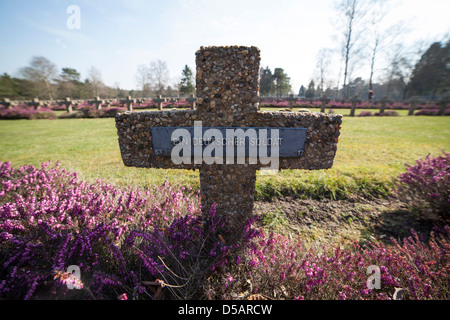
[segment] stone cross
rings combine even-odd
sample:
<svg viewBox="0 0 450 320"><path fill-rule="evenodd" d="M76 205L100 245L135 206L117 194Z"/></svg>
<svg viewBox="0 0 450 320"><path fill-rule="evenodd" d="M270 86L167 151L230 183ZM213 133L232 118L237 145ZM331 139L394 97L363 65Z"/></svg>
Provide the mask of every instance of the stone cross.
<svg viewBox="0 0 450 320"><path fill-rule="evenodd" d="M153 145L161 138L156 133L165 130L181 129L185 131L189 128L196 130L200 121L203 128L208 127L218 132L227 128L239 128L247 130L259 128L269 128L275 133L277 129L304 131L304 149L294 151L294 156L284 156L280 153L277 169L306 169L311 170L331 168L335 156L343 115L302 112L259 112L260 52L258 48L241 46L219 47L200 47L196 54L196 82L197 110L125 112L116 115L116 126L121 154L124 165L144 168L199 169L201 190L202 211L205 215L215 202L217 215L226 219L229 232L225 237L226 241L238 239L241 235L243 224L252 216L256 176L257 170L263 170L267 163L263 163L262 158L253 163L246 153L244 162L226 160L209 163L204 159L199 161L190 155L182 162L176 162ZM175 146L167 146L173 150L185 140L171 140ZM216 152L215 159L224 160ZM235 160L237 155L232 153Z"/></svg>
<svg viewBox="0 0 450 320"><path fill-rule="evenodd" d="M38 99L40 98L33 98L31 102L28 103L29 106L33 106L35 110L39 110L40 108L43 104L43 102Z"/></svg>
<svg viewBox="0 0 450 320"><path fill-rule="evenodd" d="M355 115L355 111L357 103L360 103L361 101L361 99L357 98L359 97L355 95L352 99L352 103L350 112L350 116L354 117L353 116Z"/></svg>
<svg viewBox="0 0 450 320"><path fill-rule="evenodd" d="M161 97L163 96L159 95L158 98L153 99L153 102L157 102L158 104L158 108L159 110L163 110L162 103L165 102L165 99Z"/></svg>
<svg viewBox="0 0 450 320"><path fill-rule="evenodd" d="M446 95L440 100L439 104L439 108L438 115L444 115L446 110L447 105L450 101L450 96Z"/></svg>
<svg viewBox="0 0 450 320"><path fill-rule="evenodd" d="M66 106L66 112L71 113L73 112L73 109L72 102L70 97L66 97L64 102Z"/></svg>
<svg viewBox="0 0 450 320"><path fill-rule="evenodd" d="M132 99L131 96L126 96L128 97L124 100L121 100L121 103L125 104L127 106L127 110L131 112L133 111L133 103L136 103L136 99Z"/></svg>
<svg viewBox="0 0 450 320"><path fill-rule="evenodd" d="M379 112L381 116L382 115L383 115L385 111L386 107L386 103L390 101L389 100L387 96L382 96L384 97L380 100L381 104Z"/></svg>
<svg viewBox="0 0 450 320"><path fill-rule="evenodd" d="M96 106L96 110L101 110L102 108L103 103L104 105L104 100L101 100L100 97L95 97L97 98L93 100L88 102L91 105L95 104L94 105Z"/></svg>
<svg viewBox="0 0 450 320"><path fill-rule="evenodd" d="M325 94L320 98L321 104L321 110L320 112L324 113L325 111L326 104L330 101L330 97L329 99Z"/></svg>
<svg viewBox="0 0 450 320"><path fill-rule="evenodd" d="M186 101L188 101L190 103L192 111L193 110L195 110L196 104L196 100L197 100L195 96L192 93L191 96L187 98L186 97Z"/></svg>
<svg viewBox="0 0 450 320"><path fill-rule="evenodd" d="M412 116L413 115L416 108L417 102L418 102L418 98L417 96L413 96L410 101L410 106L408 112L408 116Z"/></svg>
<svg viewBox="0 0 450 320"><path fill-rule="evenodd" d="M7 109L8 109L12 108L12 104L9 98L3 98L3 103L2 103L6 108Z"/></svg>
<svg viewBox="0 0 450 320"><path fill-rule="evenodd" d="M289 101L289 108L291 108L292 109L294 105L295 102L297 102L297 97L293 97L295 96L292 94L290 94L287 100Z"/></svg>

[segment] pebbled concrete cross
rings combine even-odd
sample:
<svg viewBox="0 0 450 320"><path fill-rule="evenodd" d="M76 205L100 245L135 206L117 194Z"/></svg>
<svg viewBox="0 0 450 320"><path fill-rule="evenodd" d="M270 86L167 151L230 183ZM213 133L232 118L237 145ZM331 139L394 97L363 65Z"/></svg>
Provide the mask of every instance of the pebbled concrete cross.
<svg viewBox="0 0 450 320"><path fill-rule="evenodd" d="M259 111L260 51L255 47L231 46L228 47L202 47L196 53L196 84L197 106L196 110L189 110L124 113L116 115L116 125L122 158L125 165L144 168L199 169L203 212L207 213L213 203L217 203L217 214L227 219L227 226L230 232L225 238L232 241L240 237L243 224L252 216L255 188L256 172L264 167L261 161L251 162L246 154L245 163L234 162L228 165L225 161L208 164L204 161L198 163L192 160L176 164L170 156L154 149L154 145L160 137L156 137L155 128L167 130L178 128L192 128L199 120L204 128L240 128L244 129L269 128L277 129L290 128L305 128L304 148L293 155L284 156L280 154L277 169L306 169L311 170L331 168L336 152L342 116L334 114L291 112L263 112Z"/></svg>

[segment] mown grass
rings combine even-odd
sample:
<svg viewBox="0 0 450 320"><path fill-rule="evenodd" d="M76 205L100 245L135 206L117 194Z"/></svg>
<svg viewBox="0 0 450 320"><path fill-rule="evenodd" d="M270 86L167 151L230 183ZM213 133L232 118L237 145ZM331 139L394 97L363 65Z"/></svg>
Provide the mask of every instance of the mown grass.
<svg viewBox="0 0 450 320"><path fill-rule="evenodd" d="M344 117L334 167L328 170L309 171L301 170L284 170L273 176L258 175L256 193L257 199L268 199L275 196L292 195L299 197L342 199L354 196L377 197L386 197L392 185L392 178L405 170L404 163L410 163L429 154L437 155L443 150L450 151L450 117L400 116L402 117ZM174 184L199 188L199 171L131 168L125 167L121 160L114 119L103 119L17 120L0 120L0 161L9 161L16 167L25 164L40 166L41 162L61 161L62 166L68 170L77 171L81 179L91 182L101 179L118 186L130 186L143 188L159 186L166 180Z"/></svg>

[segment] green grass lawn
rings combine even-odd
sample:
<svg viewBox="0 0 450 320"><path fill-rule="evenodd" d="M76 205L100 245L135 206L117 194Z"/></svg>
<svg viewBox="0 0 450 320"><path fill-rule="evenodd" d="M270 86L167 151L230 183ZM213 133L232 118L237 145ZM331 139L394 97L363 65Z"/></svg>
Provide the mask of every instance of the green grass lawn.
<svg viewBox="0 0 450 320"><path fill-rule="evenodd" d="M429 154L437 155L443 150L450 152L450 117L400 116L402 117L344 117L334 167L329 170L310 171L298 170L285 170L274 176L257 176L257 197L264 198L279 195L293 194L317 197L345 198L351 194L384 196L391 184L391 178L405 170L404 163L410 163ZM0 120L0 161L8 161L17 167L24 164L39 166L43 162L55 162L59 160L65 169L78 172L81 179L91 182L101 179L116 185L138 187L157 186L167 180L174 184L179 184L199 188L198 171L128 168L123 165L120 155L114 119L102 119L17 120Z"/></svg>

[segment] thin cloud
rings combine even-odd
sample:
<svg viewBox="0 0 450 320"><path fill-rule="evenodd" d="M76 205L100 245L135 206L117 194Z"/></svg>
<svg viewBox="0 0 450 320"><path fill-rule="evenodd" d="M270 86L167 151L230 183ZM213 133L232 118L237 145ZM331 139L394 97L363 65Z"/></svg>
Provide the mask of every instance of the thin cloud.
<svg viewBox="0 0 450 320"><path fill-rule="evenodd" d="M56 37L61 43L62 39L68 42L72 42L81 45L93 45L94 41L82 33L82 29L80 30L71 30L63 28L55 28L40 24L35 21L23 16L18 15L17 18L23 22L31 27L45 32Z"/></svg>

